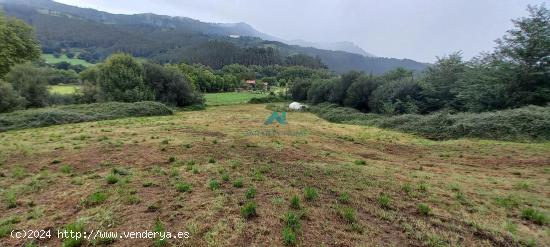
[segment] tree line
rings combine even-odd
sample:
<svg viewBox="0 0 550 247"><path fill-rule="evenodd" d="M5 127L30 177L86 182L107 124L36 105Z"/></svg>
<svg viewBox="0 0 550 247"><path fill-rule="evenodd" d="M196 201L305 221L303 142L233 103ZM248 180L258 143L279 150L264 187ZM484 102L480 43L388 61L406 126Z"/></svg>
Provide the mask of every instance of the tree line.
<svg viewBox="0 0 550 247"><path fill-rule="evenodd" d="M389 114L423 114L441 110L478 112L519 107L526 105L546 105L550 100L550 11L544 6L528 6L529 17L521 18L513 21L515 28L508 31L506 35L497 41L497 46L493 52L480 55L466 62L459 52L437 59L437 62L418 76L404 69L398 69L388 72L381 76L374 76L356 72L347 72L340 77L326 80L302 80L291 85L290 92L294 100L305 100L315 103L328 102L355 108L365 112Z"/></svg>

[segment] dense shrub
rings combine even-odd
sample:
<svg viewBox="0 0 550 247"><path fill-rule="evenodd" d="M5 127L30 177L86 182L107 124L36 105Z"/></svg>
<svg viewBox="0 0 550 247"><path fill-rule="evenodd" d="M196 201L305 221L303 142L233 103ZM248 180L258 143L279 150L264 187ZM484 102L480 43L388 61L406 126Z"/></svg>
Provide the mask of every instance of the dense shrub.
<svg viewBox="0 0 550 247"><path fill-rule="evenodd" d="M172 110L161 103L155 102L142 102L130 103L111 102L107 103L86 104L34 109L22 111L17 111L10 113L0 114L0 131L5 131L9 130L48 126L52 125L90 121L94 121L127 117L169 115L173 114Z"/></svg>
<svg viewBox="0 0 550 247"><path fill-rule="evenodd" d="M393 81L383 84L373 91L368 103L370 110L377 113L390 114L406 114L425 113L423 89L421 85L417 81L409 80L400 80L396 81Z"/></svg>
<svg viewBox="0 0 550 247"><path fill-rule="evenodd" d="M195 104L202 104L204 100L202 96L195 91L185 75L176 67L168 66L163 66L151 63L144 63L145 76L144 81L151 87L155 95L156 100L170 105L181 106L185 106Z"/></svg>
<svg viewBox="0 0 550 247"><path fill-rule="evenodd" d="M550 107L530 106L515 109L481 113L464 113L452 114L448 112L439 112L427 115L408 114L396 116L386 116L375 114L365 114L351 108L338 107L337 105L322 104L308 108L321 117L333 122L338 122L358 124L393 129L420 135L427 138L438 140L463 138L464 137L503 140L550 140Z"/></svg>
<svg viewBox="0 0 550 247"><path fill-rule="evenodd" d="M150 88L144 83L144 69L142 64L130 55L124 54L116 54L109 57L103 65L99 67L99 76L98 81L101 89L102 97L106 100L110 101L133 102L152 100L154 99L154 95Z"/></svg>
<svg viewBox="0 0 550 247"><path fill-rule="evenodd" d="M278 102L283 102L288 100L283 97L271 95L270 95L266 97L254 97L249 100L248 103L253 104L273 103Z"/></svg>
<svg viewBox="0 0 550 247"><path fill-rule="evenodd" d="M308 91L312 84L310 80L299 80L289 86L291 87L289 89L292 99L296 101L303 101L307 99L307 95Z"/></svg>
<svg viewBox="0 0 550 247"><path fill-rule="evenodd" d="M45 69L36 67L31 64L21 64L13 67L6 76L6 82L10 83L13 87L26 101L26 107L42 107L47 105L48 99L48 93L47 86L48 82Z"/></svg>

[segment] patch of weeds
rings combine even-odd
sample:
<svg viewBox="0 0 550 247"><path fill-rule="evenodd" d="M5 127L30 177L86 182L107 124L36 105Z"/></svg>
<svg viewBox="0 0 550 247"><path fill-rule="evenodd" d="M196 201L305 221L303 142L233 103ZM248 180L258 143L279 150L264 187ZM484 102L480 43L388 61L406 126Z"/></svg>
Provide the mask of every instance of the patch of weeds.
<svg viewBox="0 0 550 247"><path fill-rule="evenodd" d="M154 204L150 204L147 208L147 212L155 212L159 210L160 209L160 205L157 203L152 203Z"/></svg>
<svg viewBox="0 0 550 247"><path fill-rule="evenodd" d="M524 181L517 183L513 185L513 188L517 190L529 190L531 186L528 182Z"/></svg>
<svg viewBox="0 0 550 247"><path fill-rule="evenodd" d="M364 160L355 160L353 163L356 165L361 165L362 166L366 165L366 161Z"/></svg>
<svg viewBox="0 0 550 247"><path fill-rule="evenodd" d="M218 181L214 179L211 179L209 182L209 187L211 190L215 190L219 189L220 185Z"/></svg>
<svg viewBox="0 0 550 247"><path fill-rule="evenodd" d="M75 222L67 225L64 230L71 233L68 237L63 240L63 247L77 247L81 246L84 242L83 234L84 230L84 223L79 220ZM74 233L76 234L71 234Z"/></svg>
<svg viewBox="0 0 550 247"><path fill-rule="evenodd" d="M304 190L304 198L308 201L312 201L318 198L318 193L316 189L311 187L306 187Z"/></svg>
<svg viewBox="0 0 550 247"><path fill-rule="evenodd" d="M290 201L290 207L294 209L301 209L301 207L300 200L298 196L293 196Z"/></svg>
<svg viewBox="0 0 550 247"><path fill-rule="evenodd" d="M176 157L172 156L171 157L170 156L168 160L170 164L171 163L172 163L176 161L177 160Z"/></svg>
<svg viewBox="0 0 550 247"><path fill-rule="evenodd" d="M8 209L14 208L17 207L17 195L15 191L13 190L9 190L5 192L4 199L6 203Z"/></svg>
<svg viewBox="0 0 550 247"><path fill-rule="evenodd" d="M154 185L155 184L151 181L144 181L142 185L144 187L150 187Z"/></svg>
<svg viewBox="0 0 550 247"><path fill-rule="evenodd" d="M428 191L428 186L425 182L421 182L418 187L418 190L424 193Z"/></svg>
<svg viewBox="0 0 550 247"><path fill-rule="evenodd" d="M98 191L93 193L83 200L82 203L85 207L91 207L96 206L101 204L107 200L108 196L107 194L101 191Z"/></svg>
<svg viewBox="0 0 550 247"><path fill-rule="evenodd" d="M23 167L19 166L15 166L12 171L12 177L16 179L21 179L25 177L26 175L26 173Z"/></svg>
<svg viewBox="0 0 550 247"><path fill-rule="evenodd" d="M230 178L229 174L225 173L223 175L222 173L221 179L222 177L222 181L227 182L231 179Z"/></svg>
<svg viewBox="0 0 550 247"><path fill-rule="evenodd" d="M422 215L427 216L431 214L432 209L426 204L420 203L419 205L418 203L417 209L418 207L418 212Z"/></svg>
<svg viewBox="0 0 550 247"><path fill-rule="evenodd" d="M208 163L214 164L215 162L216 164L216 160L212 157L209 157L208 159Z"/></svg>
<svg viewBox="0 0 550 247"><path fill-rule="evenodd" d="M68 174L72 173L73 169L70 165L66 164L63 165L59 168L62 173Z"/></svg>
<svg viewBox="0 0 550 247"><path fill-rule="evenodd" d="M256 207L257 207L256 203L252 201L248 201L241 209L241 214L244 218L248 219L253 217L257 215L256 211Z"/></svg>
<svg viewBox="0 0 550 247"><path fill-rule="evenodd" d="M114 184L118 183L120 178L119 175L113 174L114 173L109 173L105 178L106 182L109 184Z"/></svg>
<svg viewBox="0 0 550 247"><path fill-rule="evenodd" d="M355 209L354 209L350 207L344 207L339 210L339 214L343 219L349 223L353 223L357 222Z"/></svg>
<svg viewBox="0 0 550 247"><path fill-rule="evenodd" d="M504 208L508 209L517 208L520 204L520 199L516 196L512 195L508 195L504 197L499 197L495 198L495 200L496 204Z"/></svg>
<svg viewBox="0 0 550 247"><path fill-rule="evenodd" d="M13 223L4 223L0 224L0 238L2 238L10 235L10 234L15 227Z"/></svg>
<svg viewBox="0 0 550 247"><path fill-rule="evenodd" d="M283 219L285 223L285 225L295 231L299 230L301 226L300 225L300 219L301 217L297 214L293 212L288 212L284 215Z"/></svg>
<svg viewBox="0 0 550 247"><path fill-rule="evenodd" d="M236 188L242 188L243 186L243 178L238 178L233 182L233 186Z"/></svg>
<svg viewBox="0 0 550 247"><path fill-rule="evenodd" d="M263 181L264 179L264 175L259 170L255 170L254 172L253 170L252 176L252 180L255 181Z"/></svg>
<svg viewBox="0 0 550 247"><path fill-rule="evenodd" d="M283 241L284 245L291 246L292 246L296 245L297 239L296 233L295 232L291 227L285 226L282 233Z"/></svg>
<svg viewBox="0 0 550 247"><path fill-rule="evenodd" d="M343 193L339 195L338 200L341 203L346 204L350 203L351 199L351 196L347 193Z"/></svg>
<svg viewBox="0 0 550 247"><path fill-rule="evenodd" d="M549 220L550 220L546 214L542 211L532 208L525 208L521 210L521 218L524 219L528 220L536 224L541 225L545 225L549 224Z"/></svg>
<svg viewBox="0 0 550 247"><path fill-rule="evenodd" d="M504 228L509 232L513 234L516 234L518 229L517 223L516 225L513 221L512 221L508 219L504 224Z"/></svg>
<svg viewBox="0 0 550 247"><path fill-rule="evenodd" d="M112 169L112 173L117 175L124 176L130 175L130 173L127 169L115 167L115 168Z"/></svg>
<svg viewBox="0 0 550 247"><path fill-rule="evenodd" d="M194 174L199 174L200 172L198 168L197 167L193 167L192 172Z"/></svg>
<svg viewBox="0 0 550 247"><path fill-rule="evenodd" d="M189 144L184 144L183 147L188 149L192 147L192 145L188 143Z"/></svg>
<svg viewBox="0 0 550 247"><path fill-rule="evenodd" d="M384 193L383 193L379 195L378 201L379 205L383 208L389 208L390 206L391 200L390 196Z"/></svg>
<svg viewBox="0 0 550 247"><path fill-rule="evenodd" d="M240 160L233 160L230 162L230 166L232 169L236 169L239 165L240 167L241 163Z"/></svg>
<svg viewBox="0 0 550 247"><path fill-rule="evenodd" d="M451 184L450 183L449 187L451 190L456 192L461 191L461 189L460 185L459 185L455 183Z"/></svg>
<svg viewBox="0 0 550 247"><path fill-rule="evenodd" d="M191 185L187 183L181 182L177 182L175 186L177 191L180 192L187 192L191 190Z"/></svg>
<svg viewBox="0 0 550 247"><path fill-rule="evenodd" d="M163 237L165 232L166 232L165 226L163 224L160 220L161 219L157 219L154 224L153 228L153 232L157 233L156 236L153 240L153 246L157 247L166 246L168 243L168 239L167 239Z"/></svg>
<svg viewBox="0 0 550 247"><path fill-rule="evenodd" d="M245 193L245 198L247 199L251 199L255 197L256 193L256 189L254 187L250 187Z"/></svg>

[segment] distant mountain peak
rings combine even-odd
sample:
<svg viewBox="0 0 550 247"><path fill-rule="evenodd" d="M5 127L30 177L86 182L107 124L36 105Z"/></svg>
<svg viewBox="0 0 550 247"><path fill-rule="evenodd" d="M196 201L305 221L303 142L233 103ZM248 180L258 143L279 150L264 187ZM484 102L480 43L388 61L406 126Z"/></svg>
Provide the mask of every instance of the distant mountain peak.
<svg viewBox="0 0 550 247"><path fill-rule="evenodd" d="M367 52L363 49L354 43L349 41L329 42L314 42L306 41L298 39L299 40L293 40L287 41L287 43L306 47L311 47L315 48L336 51L342 51L361 55L367 57L375 57L375 55Z"/></svg>

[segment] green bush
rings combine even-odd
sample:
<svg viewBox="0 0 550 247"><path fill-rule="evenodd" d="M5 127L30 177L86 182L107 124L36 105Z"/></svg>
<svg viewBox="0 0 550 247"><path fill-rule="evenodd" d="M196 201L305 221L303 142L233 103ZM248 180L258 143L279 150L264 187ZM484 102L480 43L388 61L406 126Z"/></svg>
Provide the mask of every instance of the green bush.
<svg viewBox="0 0 550 247"><path fill-rule="evenodd" d="M128 117L169 115L174 114L172 110L161 103L155 102L140 102L132 103L110 102L108 103L101 103L63 106L38 109L22 110L4 114L0 114L0 131L40 127L62 124L113 119Z"/></svg>
<svg viewBox="0 0 550 247"><path fill-rule="evenodd" d="M478 138L500 140L550 140L550 107L530 106L508 110L479 113L464 113L452 114L448 112L441 112L425 115L408 114L396 116L386 116L369 113L362 113L354 109L341 107L331 104L319 104L308 109L326 120L335 122L373 126L401 131L408 133L417 134L429 139L442 140L464 138Z"/></svg>

